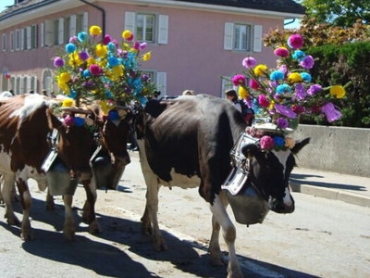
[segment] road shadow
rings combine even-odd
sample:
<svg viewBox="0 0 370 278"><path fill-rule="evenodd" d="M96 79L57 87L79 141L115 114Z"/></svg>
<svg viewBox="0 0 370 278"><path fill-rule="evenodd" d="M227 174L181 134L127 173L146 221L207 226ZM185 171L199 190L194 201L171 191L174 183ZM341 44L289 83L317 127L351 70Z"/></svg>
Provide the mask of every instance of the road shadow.
<svg viewBox="0 0 370 278"><path fill-rule="evenodd" d="M167 275L159 276L149 271L158 262L168 262L175 268L183 272L185 276L223 278L227 276L227 266L215 267L210 265L210 257L207 251L207 246L197 241L182 240L169 232L162 230L162 234L170 250L160 252L154 251L151 236L141 234L141 223L124 218L96 213L103 232L92 237L84 236L80 234L86 232L88 227L81 225L80 208L75 208L76 234L76 239L73 243L66 241L61 232L64 220L64 206L56 204L55 211L45 211L45 201L34 199L31 214L33 221L38 221L52 226L56 232L33 227L34 240L22 244L23 249L30 254L53 261L77 266L94 271L97 275L112 277L165 277ZM305 278L316 277L309 274L257 260L238 254L238 258L242 263L242 270L245 277L266 277L266 275L253 272L248 269L249 264L259 265L263 269L269 269L284 277L301 277ZM10 226L1 221L0 225L19 238L21 228ZM131 259L125 249L148 261L145 265ZM109 242L105 244L102 240Z"/></svg>
<svg viewBox="0 0 370 278"><path fill-rule="evenodd" d="M367 191L367 188L363 186L347 184L335 183L325 182L325 176L315 175L299 174L291 173L290 177L290 181L297 184L302 184L320 187L335 189L349 190L356 191ZM321 178L324 180L320 181L309 181L310 177L311 179L313 177L317 178Z"/></svg>

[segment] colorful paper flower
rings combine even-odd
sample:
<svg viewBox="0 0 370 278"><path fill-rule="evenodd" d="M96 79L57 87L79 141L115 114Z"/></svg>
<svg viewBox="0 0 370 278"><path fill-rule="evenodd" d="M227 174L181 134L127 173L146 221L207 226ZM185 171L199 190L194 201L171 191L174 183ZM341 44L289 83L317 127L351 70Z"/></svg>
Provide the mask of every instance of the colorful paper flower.
<svg viewBox="0 0 370 278"><path fill-rule="evenodd" d="M277 56L279 56L283 58L285 58L289 56L289 52L287 48L283 47L280 47L274 50L274 54Z"/></svg>
<svg viewBox="0 0 370 278"><path fill-rule="evenodd" d="M144 62L149 60L151 56L151 52L147 52L143 56L140 51L147 47L146 42L133 41L134 36L132 32L127 30L123 31L121 43L114 39L109 35L105 34L103 38L97 38L102 35L102 30L99 26L93 25L88 29L90 33L81 32L76 35L71 37L65 47L65 54L54 58L55 73L58 86L62 93L76 100L77 107L81 98L91 101L98 100L102 103L108 100L116 102L117 101L127 103L132 100L141 101L152 94L157 89L149 76L142 73L140 69L139 61ZM145 79L141 77L145 75Z"/></svg>
<svg viewBox="0 0 370 278"><path fill-rule="evenodd" d="M288 38L287 43L289 49L283 46L279 47L274 50L274 54L280 57L277 61L277 69L268 68L267 65L259 64L253 57L249 56L243 59L242 63L245 68L244 73L235 75L231 80L234 86L239 86L239 93L245 90L248 94L247 100L251 105L255 113L256 123L269 121L276 126L276 133L287 133L296 128L299 122L300 115L307 114L320 114L325 116L330 123L340 118L341 114L332 102L345 96L345 88L339 85L331 86L324 88L319 84L314 83L312 77L308 70L314 67L315 59L311 55L307 55L302 49L304 42L304 38L299 34L294 34ZM281 139L277 145L275 141L275 150L279 150L285 148L287 144L291 147L295 144L290 142L282 144ZM291 57L289 57L290 48L292 51ZM247 85L245 80L249 80Z"/></svg>
<svg viewBox="0 0 370 278"><path fill-rule="evenodd" d="M266 150L272 150L274 148L275 142L274 144L274 139L271 137L266 135L264 136L260 139L260 143L261 149Z"/></svg>
<svg viewBox="0 0 370 278"><path fill-rule="evenodd" d="M242 62L242 65L246 68L251 68L257 65L257 62L255 58L249 56L245 58L244 58Z"/></svg>
<svg viewBox="0 0 370 278"><path fill-rule="evenodd" d="M290 48L294 49L298 49L302 47L304 43L304 41L303 37L299 34L294 34L289 37L287 43Z"/></svg>
<svg viewBox="0 0 370 278"><path fill-rule="evenodd" d="M236 75L232 78L233 85L234 84L236 86L241 85L245 85L246 79L244 75L240 74Z"/></svg>
<svg viewBox="0 0 370 278"><path fill-rule="evenodd" d="M331 86L330 89L330 93L333 97L334 96L339 99L344 97L346 93L344 87L339 85L334 85L336 86Z"/></svg>

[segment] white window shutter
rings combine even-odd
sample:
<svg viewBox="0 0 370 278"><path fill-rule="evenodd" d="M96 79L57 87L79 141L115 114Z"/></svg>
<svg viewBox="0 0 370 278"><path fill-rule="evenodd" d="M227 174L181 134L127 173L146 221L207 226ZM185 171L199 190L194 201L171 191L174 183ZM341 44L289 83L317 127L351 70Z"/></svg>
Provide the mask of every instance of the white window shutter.
<svg viewBox="0 0 370 278"><path fill-rule="evenodd" d="M33 77L33 86L32 91L33 89L35 93L41 93L38 91L37 84L37 76L33 76L32 79Z"/></svg>
<svg viewBox="0 0 370 278"><path fill-rule="evenodd" d="M59 18L58 23L58 44L63 44L64 42L64 18Z"/></svg>
<svg viewBox="0 0 370 278"><path fill-rule="evenodd" d="M31 49L31 27L27 27L26 30L26 36L27 40L26 45L27 45L27 49Z"/></svg>
<svg viewBox="0 0 370 278"><path fill-rule="evenodd" d="M20 28L20 45L19 49L22 50L26 49L28 47L25 47L25 33L27 37L27 30L26 28L22 28L21 30Z"/></svg>
<svg viewBox="0 0 370 278"><path fill-rule="evenodd" d="M162 96L167 95L166 88L167 81L165 80L167 79L166 72L157 72L156 80L157 90L161 91L161 94Z"/></svg>
<svg viewBox="0 0 370 278"><path fill-rule="evenodd" d="M224 36L224 50L232 50L233 48L233 39L234 25L235 24L228 22L225 23Z"/></svg>
<svg viewBox="0 0 370 278"><path fill-rule="evenodd" d="M53 21L51 20L47 20L45 21L44 36L44 46L52 46L53 44Z"/></svg>
<svg viewBox="0 0 370 278"><path fill-rule="evenodd" d="M28 76L24 78L26 79L25 93L29 93L32 89L32 76Z"/></svg>
<svg viewBox="0 0 370 278"><path fill-rule="evenodd" d="M168 42L168 16L166 15L159 15L159 20L158 29L159 27L158 34L158 43L161 44L167 44Z"/></svg>
<svg viewBox="0 0 370 278"><path fill-rule="evenodd" d="M83 27L82 31L87 32L88 30L88 12L84 12L83 15L83 24L82 22L83 26L81 27Z"/></svg>
<svg viewBox="0 0 370 278"><path fill-rule="evenodd" d="M77 16L75 15L71 15L70 18L70 24L69 37L75 36L76 34L76 30Z"/></svg>
<svg viewBox="0 0 370 278"><path fill-rule="evenodd" d="M125 12L125 23L124 30L128 30L134 33L135 33L135 16L136 16L134 12Z"/></svg>
<svg viewBox="0 0 370 278"><path fill-rule="evenodd" d="M43 47L44 47L45 41L45 23L40 23L40 46Z"/></svg>
<svg viewBox="0 0 370 278"><path fill-rule="evenodd" d="M253 51L256 52L261 52L262 50L262 25L255 25L254 28L254 34L253 47Z"/></svg>

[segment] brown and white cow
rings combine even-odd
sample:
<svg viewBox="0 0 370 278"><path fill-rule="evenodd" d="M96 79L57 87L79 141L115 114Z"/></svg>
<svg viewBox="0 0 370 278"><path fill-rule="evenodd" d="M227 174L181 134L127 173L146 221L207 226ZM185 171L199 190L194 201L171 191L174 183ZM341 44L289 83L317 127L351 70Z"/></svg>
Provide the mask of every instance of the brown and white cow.
<svg viewBox="0 0 370 278"><path fill-rule="evenodd" d="M10 198L10 191L15 178L20 195L23 211L23 216L21 228L22 232L22 238L29 239L31 235L30 231L29 212L31 204L31 196L26 181L30 177L35 179L42 188L46 188L46 178L41 169L44 161L50 150L50 145L47 140L49 132L53 129L59 130L59 137L56 147L60 158L69 170L68 177L77 180L83 184L87 196L87 200L84 206L83 220L89 224L89 232L93 233L100 230L95 215L94 206L97 198L95 181L90 166L90 159L100 143L96 136L96 132L101 132L101 122L97 121L94 111L69 110L63 112L73 116L82 113L89 121L89 126L83 125L66 125L51 113L50 107L53 101L38 94L17 96L11 99L0 101L0 172L3 176L5 181L2 190L6 207L6 216L8 223L16 225L18 221L14 214ZM75 230L71 207L73 194L65 194L63 197L66 215L64 227L64 234L69 239L73 239ZM109 137L110 129L105 129L104 136Z"/></svg>
<svg viewBox="0 0 370 278"><path fill-rule="evenodd" d="M236 230L226 210L228 200L225 192L221 187L227 178L231 170L230 152L239 137L246 128L246 124L241 115L231 104L224 100L214 97L203 95L188 97L180 97L174 100L157 103L148 103L145 108L147 113L139 112L137 118L137 131L141 166L147 186L146 207L142 219L144 232L151 232L154 240L155 249L159 250L168 249L159 229L157 216L158 208L158 192L161 185L187 188L198 187L199 193L210 206L212 214L212 232L209 247L212 263L218 265L225 263L219 244L219 233L221 225L223 232L223 236L228 248L229 255L228 272L228 277L241 277L242 273L236 255L234 243L236 238ZM277 152L263 152L259 147L258 143L244 146L242 151L249 160L250 169L247 181L265 191L273 201L271 209L279 213L292 212L294 208L294 201L289 192L288 183L289 176L295 164L294 154L307 144L310 139L305 139L290 150Z"/></svg>

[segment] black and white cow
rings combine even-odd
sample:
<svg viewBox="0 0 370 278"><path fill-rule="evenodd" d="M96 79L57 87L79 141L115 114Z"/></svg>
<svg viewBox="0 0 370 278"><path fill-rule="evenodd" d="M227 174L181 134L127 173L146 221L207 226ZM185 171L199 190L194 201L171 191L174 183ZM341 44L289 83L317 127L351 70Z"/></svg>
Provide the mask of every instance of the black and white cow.
<svg viewBox="0 0 370 278"><path fill-rule="evenodd" d="M160 103L153 102L147 104L144 111L138 112L136 125L142 171L147 185L146 206L142 219L144 232L151 232L153 237L156 250L165 250L167 247L159 229L157 216L158 208L158 192L161 185L188 188L198 187L200 195L209 203L212 214L212 233L209 246L212 264L220 265L225 263L219 244L219 231L222 226L224 240L229 248L228 277L241 277L242 273L236 255L234 243L236 238L236 230L226 210L228 202L225 191L220 188L229 175L231 167L230 151L239 137L245 130L246 124L241 115L228 101L205 95L179 97L174 100L165 101ZM263 152L257 143L242 147L245 157L249 157L250 168L248 182L263 189L270 198L274 200L271 209L281 213L288 213L294 211L294 202L289 190L288 183L290 173L295 165L294 154L306 145L310 139L306 139L301 142L297 142L294 148L289 150L276 152Z"/></svg>

